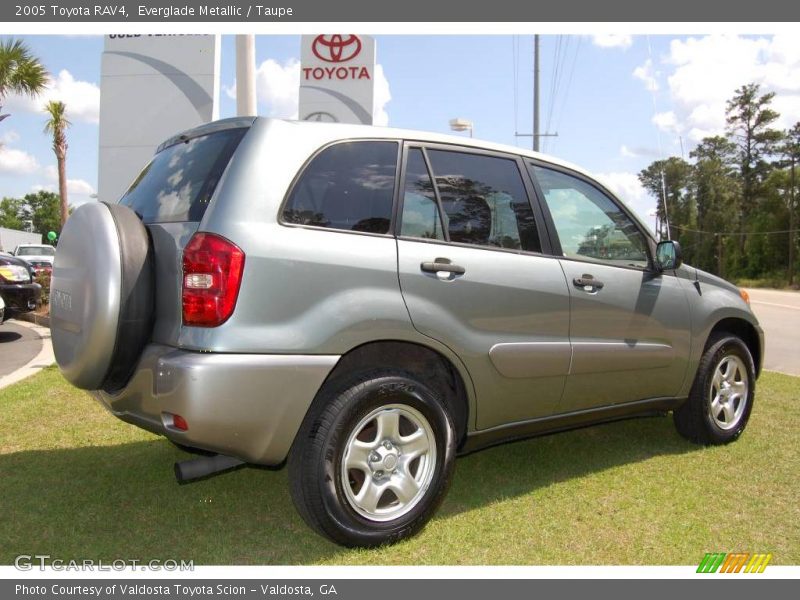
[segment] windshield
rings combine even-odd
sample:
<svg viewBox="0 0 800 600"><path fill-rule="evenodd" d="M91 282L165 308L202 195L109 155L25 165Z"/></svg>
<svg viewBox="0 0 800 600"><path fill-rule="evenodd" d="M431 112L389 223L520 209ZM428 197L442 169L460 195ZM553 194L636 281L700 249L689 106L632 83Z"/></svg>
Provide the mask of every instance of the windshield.
<svg viewBox="0 0 800 600"><path fill-rule="evenodd" d="M18 248L16 255L19 256L55 256L55 248L48 246L26 246Z"/></svg>
<svg viewBox="0 0 800 600"><path fill-rule="evenodd" d="M172 145L159 152L141 172L119 202L135 211L145 223L200 221L223 173L233 153L246 132L246 127L223 130L197 137Z"/></svg>

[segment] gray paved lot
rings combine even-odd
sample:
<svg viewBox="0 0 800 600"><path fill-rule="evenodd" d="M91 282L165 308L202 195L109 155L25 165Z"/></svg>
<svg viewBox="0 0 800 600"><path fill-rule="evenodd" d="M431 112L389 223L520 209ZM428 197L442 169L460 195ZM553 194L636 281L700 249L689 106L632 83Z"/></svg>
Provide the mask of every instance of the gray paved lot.
<svg viewBox="0 0 800 600"><path fill-rule="evenodd" d="M26 364L38 355L42 348L42 339L31 329L9 320L0 325L0 377L7 375Z"/></svg>
<svg viewBox="0 0 800 600"><path fill-rule="evenodd" d="M800 376L800 292L754 289L747 289L750 295L752 308L765 332L766 349L764 360L764 368L789 374Z"/></svg>

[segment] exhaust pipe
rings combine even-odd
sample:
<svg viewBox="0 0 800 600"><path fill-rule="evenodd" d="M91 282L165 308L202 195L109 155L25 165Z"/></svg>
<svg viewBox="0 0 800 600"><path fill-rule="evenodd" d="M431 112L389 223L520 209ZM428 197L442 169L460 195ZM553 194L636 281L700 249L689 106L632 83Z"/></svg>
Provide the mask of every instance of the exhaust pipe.
<svg viewBox="0 0 800 600"><path fill-rule="evenodd" d="M36 300L32 299L28 299L27 303L27 307L29 310L33 310L35 309L37 305Z"/></svg>
<svg viewBox="0 0 800 600"><path fill-rule="evenodd" d="M232 469L246 463L236 458L224 455L212 455L214 456L201 457L174 463L174 471L177 482L181 484Z"/></svg>

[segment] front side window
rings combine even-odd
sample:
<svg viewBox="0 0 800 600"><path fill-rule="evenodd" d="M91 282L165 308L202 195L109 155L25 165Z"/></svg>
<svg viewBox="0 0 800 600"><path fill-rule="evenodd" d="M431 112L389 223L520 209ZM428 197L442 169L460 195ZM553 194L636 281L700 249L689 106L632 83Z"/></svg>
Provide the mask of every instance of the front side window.
<svg viewBox="0 0 800 600"><path fill-rule="evenodd" d="M449 240L453 242L536 252L542 251L534 217L516 161L512 159L442 150L429 150L428 155L442 206Z"/></svg>
<svg viewBox="0 0 800 600"><path fill-rule="evenodd" d="M306 168L294 187L284 207L282 218L286 223L315 226L343 230L385 234L389 232L391 220L398 148L397 142L369 141L355 141L332 145L320 152Z"/></svg>
<svg viewBox="0 0 800 600"><path fill-rule="evenodd" d="M598 189L579 178L554 170L534 165L533 172L542 190L556 229L564 256L570 258L582 258L601 261L620 266L631 266L645 268L649 265L646 239L634 221L612 200Z"/></svg>

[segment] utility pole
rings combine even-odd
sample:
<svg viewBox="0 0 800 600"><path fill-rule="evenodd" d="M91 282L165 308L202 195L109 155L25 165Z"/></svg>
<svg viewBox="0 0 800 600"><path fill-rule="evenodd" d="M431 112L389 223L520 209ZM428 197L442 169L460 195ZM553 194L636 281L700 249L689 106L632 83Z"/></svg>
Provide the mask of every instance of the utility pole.
<svg viewBox="0 0 800 600"><path fill-rule="evenodd" d="M557 137L559 133L541 133L540 128L539 108L540 104L540 87L539 83L540 75L539 57L540 51L540 47L539 34L534 34L534 48L533 59L534 63L533 74L533 132L530 134L515 132L515 137L532 137L532 149L537 152L540 150L540 137Z"/></svg>
<svg viewBox="0 0 800 600"><path fill-rule="evenodd" d="M796 159L793 154L791 157L791 175L790 182L791 188L789 206L789 258L788 281L790 287L794 284L794 266L795 238L796 240L795 231L795 169Z"/></svg>
<svg viewBox="0 0 800 600"><path fill-rule="evenodd" d="M540 148L539 138L540 134L539 112L540 92L539 80L540 76L539 56L540 50L539 34L534 34L534 62L533 85L533 92L534 96L533 103L533 150L538 152Z"/></svg>

